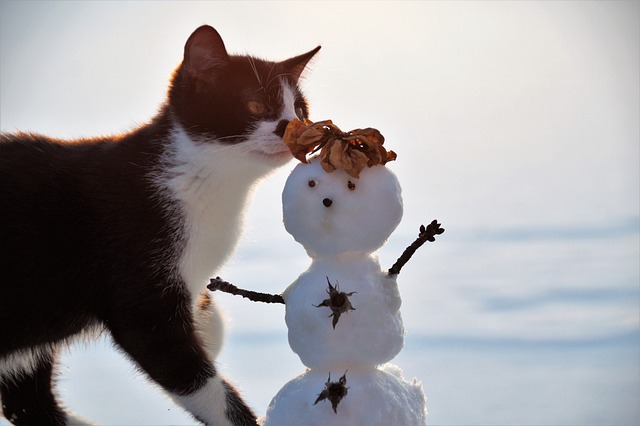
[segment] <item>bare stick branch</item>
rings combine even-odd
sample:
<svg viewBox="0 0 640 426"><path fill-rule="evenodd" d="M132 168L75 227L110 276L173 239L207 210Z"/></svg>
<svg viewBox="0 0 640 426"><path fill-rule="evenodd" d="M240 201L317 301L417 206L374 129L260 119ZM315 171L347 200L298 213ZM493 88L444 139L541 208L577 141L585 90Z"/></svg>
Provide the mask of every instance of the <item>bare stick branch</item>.
<svg viewBox="0 0 640 426"><path fill-rule="evenodd" d="M436 222L438 220L434 220L426 227L423 225L420 226L420 232L418 237L411 245L407 247L399 258L389 270L387 275L398 275L403 266L407 263L419 247L420 248L426 241L435 242L435 236L443 233L446 229L439 227L442 225Z"/></svg>
<svg viewBox="0 0 640 426"><path fill-rule="evenodd" d="M285 304L284 300L281 295L256 292L239 288L228 282L223 280L219 277L210 279L210 284L206 287L212 291L220 291L234 295L238 295L255 302L274 303L278 303Z"/></svg>

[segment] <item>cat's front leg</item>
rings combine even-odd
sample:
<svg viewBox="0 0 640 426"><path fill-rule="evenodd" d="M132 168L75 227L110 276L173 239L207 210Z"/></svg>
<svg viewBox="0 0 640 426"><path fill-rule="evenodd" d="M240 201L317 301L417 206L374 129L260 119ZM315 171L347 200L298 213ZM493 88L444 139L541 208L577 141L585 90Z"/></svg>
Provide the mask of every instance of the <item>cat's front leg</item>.
<svg viewBox="0 0 640 426"><path fill-rule="evenodd" d="M166 390L173 399L200 421L211 426L253 426L257 424L255 415L247 406L237 392L217 372L202 335L190 309L168 309L162 313L152 310L152 306L159 307L166 302L166 295L155 303L146 304L130 311L126 316L109 321L114 341L155 381ZM217 352L214 347L212 353Z"/></svg>
<svg viewBox="0 0 640 426"><path fill-rule="evenodd" d="M204 290L199 296L193 309L194 322L195 328L209 357L210 360L216 360L222 348L224 337L224 324L222 316L213 299L207 290Z"/></svg>
<svg viewBox="0 0 640 426"><path fill-rule="evenodd" d="M172 397L176 402L205 424L211 426L256 426L257 422L255 414L247 407L241 397L235 389L218 375L207 380L206 384L195 392L185 395L179 395L173 394ZM220 404L216 401L224 401L224 404Z"/></svg>

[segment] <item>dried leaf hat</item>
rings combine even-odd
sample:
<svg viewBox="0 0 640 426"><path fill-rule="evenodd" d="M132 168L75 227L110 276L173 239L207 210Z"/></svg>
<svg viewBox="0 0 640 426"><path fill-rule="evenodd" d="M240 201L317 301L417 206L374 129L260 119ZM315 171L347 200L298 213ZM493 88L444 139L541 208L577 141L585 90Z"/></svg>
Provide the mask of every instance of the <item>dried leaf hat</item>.
<svg viewBox="0 0 640 426"><path fill-rule="evenodd" d="M284 143L288 146L294 157L304 163L308 163L307 156L318 152L322 168L329 173L339 169L344 169L351 177L358 178L365 166L370 167L377 165L383 165L396 159L397 155L391 150L387 151L383 146L384 138L378 130L373 128L357 129L347 132L343 132L329 120L314 122L306 119L302 120L294 119L288 124L283 137Z"/></svg>

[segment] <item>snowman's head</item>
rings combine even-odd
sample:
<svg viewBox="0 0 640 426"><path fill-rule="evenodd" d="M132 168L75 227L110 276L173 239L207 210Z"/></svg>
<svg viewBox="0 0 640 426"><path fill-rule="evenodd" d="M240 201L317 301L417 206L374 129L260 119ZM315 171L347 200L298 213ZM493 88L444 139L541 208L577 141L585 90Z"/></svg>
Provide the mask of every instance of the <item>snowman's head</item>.
<svg viewBox="0 0 640 426"><path fill-rule="evenodd" d="M325 172L317 159L307 164L298 164L287 180L283 193L283 215L285 228L297 241L303 245L312 258L330 256L350 252L363 252L370 253L381 247L400 222L403 212L401 189L396 177L387 167L379 166L364 169L358 179L349 176L345 171L338 169L331 173Z"/></svg>

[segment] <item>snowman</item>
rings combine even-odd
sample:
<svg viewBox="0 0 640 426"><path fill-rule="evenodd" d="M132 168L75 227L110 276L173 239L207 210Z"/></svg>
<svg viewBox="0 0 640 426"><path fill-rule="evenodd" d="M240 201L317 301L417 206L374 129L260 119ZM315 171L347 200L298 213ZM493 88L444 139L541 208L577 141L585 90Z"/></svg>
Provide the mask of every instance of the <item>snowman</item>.
<svg viewBox="0 0 640 426"><path fill-rule="evenodd" d="M383 271L374 252L383 245L400 222L403 212L401 188L396 177L382 161L367 167L368 160L354 169L353 153L348 152L350 145L338 145L341 155L329 158L332 146L324 146L324 153L296 166L287 180L282 196L284 227L305 249L313 263L280 295L268 295L239 289L219 279L213 280L209 288L242 295L254 300L284 303L289 345L306 367L306 371L284 385L270 403L263 421L263 426L316 425L418 426L426 424L426 400L420 382L404 380L400 367L388 363L402 350L405 332L400 311L401 301L396 278L402 266L422 243L443 232L436 221L421 229L420 237L403 254L389 271ZM362 152L361 145L350 144ZM353 133L339 133L345 137Z"/></svg>

